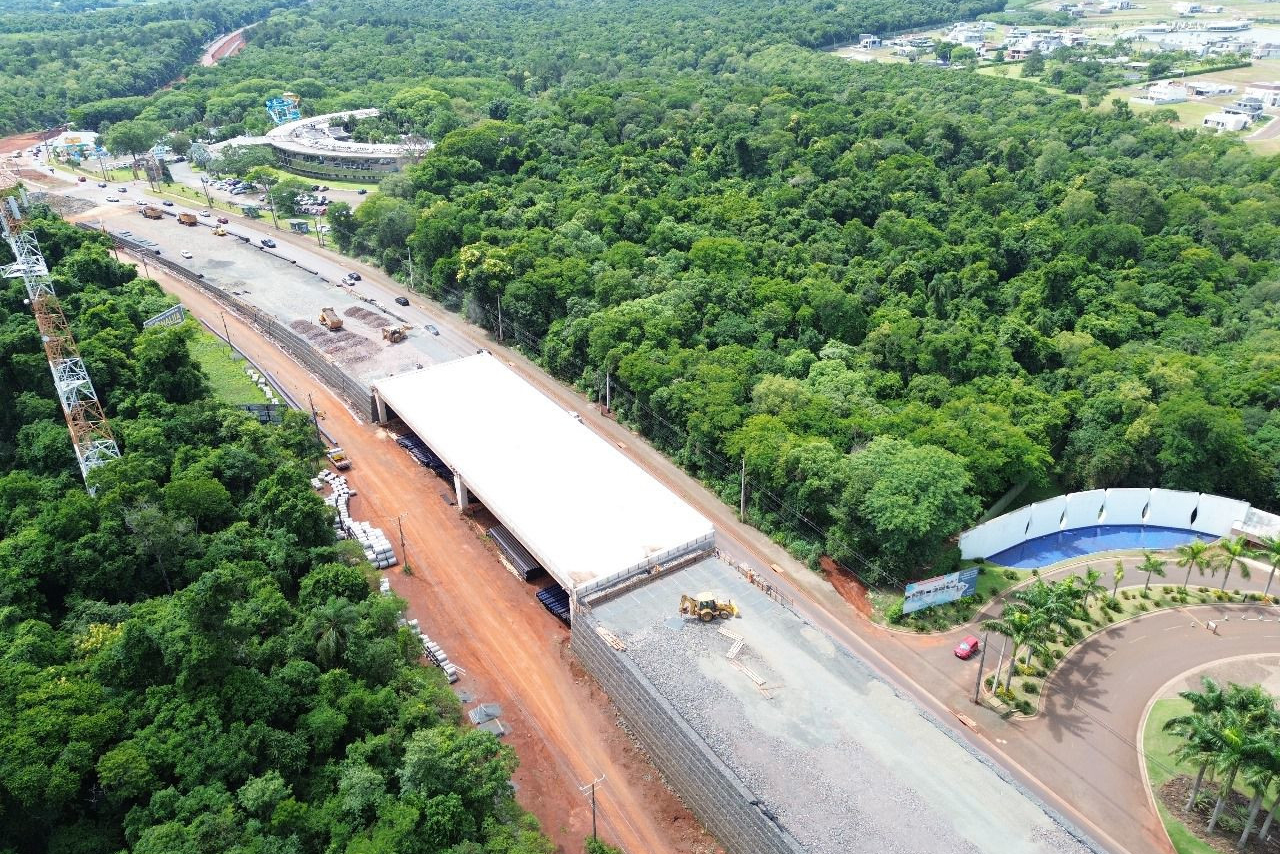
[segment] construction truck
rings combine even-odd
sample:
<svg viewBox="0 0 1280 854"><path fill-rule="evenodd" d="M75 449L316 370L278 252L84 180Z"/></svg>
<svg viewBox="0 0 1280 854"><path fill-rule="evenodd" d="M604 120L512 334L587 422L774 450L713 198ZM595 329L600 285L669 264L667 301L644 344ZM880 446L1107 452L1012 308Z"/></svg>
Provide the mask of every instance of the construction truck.
<svg viewBox="0 0 1280 854"><path fill-rule="evenodd" d="M343 321L332 307L326 307L321 309L321 314L318 322L331 331L336 331L341 329L343 325Z"/></svg>
<svg viewBox="0 0 1280 854"><path fill-rule="evenodd" d="M351 464L350 458L347 456L341 447L333 447L326 451L326 456L330 463L338 470L346 470L350 468Z"/></svg>
<svg viewBox="0 0 1280 854"><path fill-rule="evenodd" d="M214 236L226 236L227 232L225 228L221 225L217 225L212 232Z"/></svg>
<svg viewBox="0 0 1280 854"><path fill-rule="evenodd" d="M180 224L192 227L196 226L198 221L195 214L188 212L178 213L177 220Z"/></svg>
<svg viewBox="0 0 1280 854"><path fill-rule="evenodd" d="M157 220L163 218L163 213L160 208L149 205L141 208L141 213L145 218Z"/></svg>
<svg viewBox="0 0 1280 854"><path fill-rule="evenodd" d="M398 327L386 327L382 328L382 335L385 340L391 343L399 343L403 341L407 338L407 333L411 327L407 325L403 325Z"/></svg>
<svg viewBox="0 0 1280 854"><path fill-rule="evenodd" d="M739 615L739 610L735 604L728 600L720 601L713 592L702 592L693 597L682 595L679 609L681 614L687 616L695 616L703 622L709 622L718 617L726 620Z"/></svg>

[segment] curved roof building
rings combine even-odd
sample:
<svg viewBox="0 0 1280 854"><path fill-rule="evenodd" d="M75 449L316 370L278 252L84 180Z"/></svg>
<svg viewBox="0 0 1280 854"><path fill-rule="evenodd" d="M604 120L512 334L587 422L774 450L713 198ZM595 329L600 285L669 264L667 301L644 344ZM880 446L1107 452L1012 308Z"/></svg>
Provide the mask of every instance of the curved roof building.
<svg viewBox="0 0 1280 854"><path fill-rule="evenodd" d="M284 123L268 131L264 140L274 151L281 167L297 174L315 178L376 181L387 174L399 171L404 165L417 159L434 145L430 141L417 148L405 145L362 143L351 141L340 122L348 116L362 118L379 115L378 109L363 109L317 116Z"/></svg>

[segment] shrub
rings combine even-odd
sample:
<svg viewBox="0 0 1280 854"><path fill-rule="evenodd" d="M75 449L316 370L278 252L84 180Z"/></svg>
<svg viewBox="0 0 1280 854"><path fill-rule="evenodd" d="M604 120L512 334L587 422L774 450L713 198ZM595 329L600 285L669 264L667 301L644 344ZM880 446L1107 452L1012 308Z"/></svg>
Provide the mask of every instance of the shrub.
<svg viewBox="0 0 1280 854"><path fill-rule="evenodd" d="M1133 593L1130 591L1122 591L1121 594L1124 599L1128 600L1133 598Z"/></svg>
<svg viewBox="0 0 1280 854"><path fill-rule="evenodd" d="M1045 678L1048 674L1048 670L1043 666L1037 666L1034 670L1034 676L1041 678Z"/></svg>
<svg viewBox="0 0 1280 854"><path fill-rule="evenodd" d="M1146 612L1150 610L1150 605L1146 602L1137 604L1137 610L1140 612Z"/></svg>
<svg viewBox="0 0 1280 854"><path fill-rule="evenodd" d="M1201 593L1206 593L1211 592L1209 588L1205 586L1200 586L1196 589Z"/></svg>
<svg viewBox="0 0 1280 854"><path fill-rule="evenodd" d="M1024 681L1021 686L1024 693L1031 695L1038 695L1040 691L1038 684L1032 681Z"/></svg>
<svg viewBox="0 0 1280 854"><path fill-rule="evenodd" d="M1053 649L1050 654L1055 662L1060 661L1063 656L1063 651L1058 649Z"/></svg>
<svg viewBox="0 0 1280 854"><path fill-rule="evenodd" d="M886 610L885 615L886 620L891 624L900 624L904 618L902 601L896 601Z"/></svg>
<svg viewBox="0 0 1280 854"><path fill-rule="evenodd" d="M1033 714L1035 710L1034 705L1029 701L1025 699L1021 699L1016 704L1019 711L1023 714L1028 716Z"/></svg>
<svg viewBox="0 0 1280 854"><path fill-rule="evenodd" d="M1003 573L1004 578L1008 580L1016 580L1019 576L1018 571L1011 569L1005 569Z"/></svg>

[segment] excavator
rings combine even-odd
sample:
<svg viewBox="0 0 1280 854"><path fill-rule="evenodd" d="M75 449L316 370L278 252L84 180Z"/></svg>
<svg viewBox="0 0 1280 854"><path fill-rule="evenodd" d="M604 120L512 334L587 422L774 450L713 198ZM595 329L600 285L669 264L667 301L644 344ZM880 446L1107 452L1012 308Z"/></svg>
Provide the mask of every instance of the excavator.
<svg viewBox="0 0 1280 854"><path fill-rule="evenodd" d="M726 620L739 615L739 608L729 600L719 601L714 592L702 592L693 597L682 595L679 609L681 614L687 616L695 616L703 622L709 622L718 617Z"/></svg>

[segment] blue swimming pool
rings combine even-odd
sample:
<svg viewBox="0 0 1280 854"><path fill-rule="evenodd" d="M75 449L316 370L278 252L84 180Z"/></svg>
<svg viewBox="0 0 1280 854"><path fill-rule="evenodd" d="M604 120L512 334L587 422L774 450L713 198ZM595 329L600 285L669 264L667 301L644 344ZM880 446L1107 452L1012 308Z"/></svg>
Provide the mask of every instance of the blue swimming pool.
<svg viewBox="0 0 1280 854"><path fill-rule="evenodd" d="M1154 526L1130 525L1100 525L1057 532L1028 540L989 557L988 561L995 564L1022 569L1042 568L1067 559L1106 551L1148 549L1154 550L1169 549L1196 539L1208 541L1216 539L1210 535L1182 529Z"/></svg>

